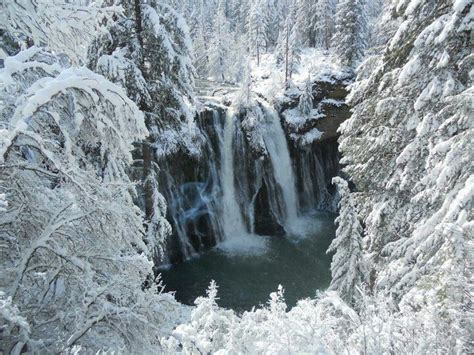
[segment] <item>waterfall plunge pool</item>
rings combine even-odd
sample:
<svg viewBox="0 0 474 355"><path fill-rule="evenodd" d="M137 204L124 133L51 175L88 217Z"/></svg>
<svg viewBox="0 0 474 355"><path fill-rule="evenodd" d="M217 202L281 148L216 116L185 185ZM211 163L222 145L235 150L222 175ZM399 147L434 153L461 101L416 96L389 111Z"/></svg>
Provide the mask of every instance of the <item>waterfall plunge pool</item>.
<svg viewBox="0 0 474 355"><path fill-rule="evenodd" d="M294 306L299 299L315 296L317 290L326 290L331 278L330 269L331 255L325 254L335 234L334 214L318 211L297 219L290 229L294 231L283 237L267 237L251 235L233 237L231 243L225 242L193 259L160 271L167 291L176 291L176 299L184 304L193 305L196 298L204 295L212 279L218 284L218 305L239 312L250 310L255 306L267 303L270 293L276 291L280 283L285 290L285 299L290 307Z"/></svg>

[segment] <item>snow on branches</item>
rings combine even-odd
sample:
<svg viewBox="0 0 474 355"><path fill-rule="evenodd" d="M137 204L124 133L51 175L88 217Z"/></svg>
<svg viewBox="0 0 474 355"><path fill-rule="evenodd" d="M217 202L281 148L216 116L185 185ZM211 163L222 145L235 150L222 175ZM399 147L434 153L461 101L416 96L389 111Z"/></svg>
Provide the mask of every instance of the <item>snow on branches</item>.
<svg viewBox="0 0 474 355"><path fill-rule="evenodd" d="M0 18L3 26L21 42L44 47L55 53L65 53L74 64L84 64L86 60L87 48L97 33L102 30L105 25L113 21L113 17L121 13L123 8L114 1L106 3L102 0L93 2L77 0L70 1L60 0L4 0L0 5Z"/></svg>
<svg viewBox="0 0 474 355"><path fill-rule="evenodd" d="M143 114L126 95L123 89L85 68L62 68L60 58L35 47L5 60L5 68L0 70L0 95L5 102L0 111L1 136L0 157L1 194L8 200L0 217L0 229L2 273L0 282L12 312L17 310L29 326L18 333L11 331L5 344L18 350L39 351L43 349L62 351L75 345L88 349L120 348L131 345L127 339L133 339L133 349L150 349L157 345L156 328L165 316L160 310L160 299L158 286L152 283L148 289L142 290L143 281L152 275L151 250L161 242L159 234L155 243L143 243L143 216L133 202L135 189L127 174L131 159L132 142L145 138L147 134Z"/></svg>

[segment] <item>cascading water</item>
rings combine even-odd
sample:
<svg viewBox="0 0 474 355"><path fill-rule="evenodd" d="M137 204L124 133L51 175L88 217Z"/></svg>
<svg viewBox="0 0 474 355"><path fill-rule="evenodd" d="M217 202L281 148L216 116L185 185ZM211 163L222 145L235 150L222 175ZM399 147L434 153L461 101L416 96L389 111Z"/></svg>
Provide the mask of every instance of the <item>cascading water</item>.
<svg viewBox="0 0 474 355"><path fill-rule="evenodd" d="M302 145L300 141L287 140L287 134L292 139L292 134L304 134L304 131L294 133L291 126L263 98L250 107L240 107L238 113L227 106L228 101L206 101L196 120L205 142L200 157L186 157L186 152L177 152L158 165L171 175L161 174L163 180L159 184L168 203L168 218L173 226L173 234L169 240L169 251L175 255L169 261L175 265L161 274L170 290L176 290L178 300L190 305L201 294L212 278L220 284L221 305L240 310L248 309L264 301L278 283L284 284L290 301L314 294L315 288L325 289L330 279L329 267L331 256L325 252L334 236L334 215L323 211L334 210L334 191L331 186L331 179L339 173L337 136L325 137L325 141ZM196 254L201 256L184 263L178 263Z"/></svg>
<svg viewBox="0 0 474 355"><path fill-rule="evenodd" d="M296 191L296 187L294 173L287 142L284 132L281 125L280 118L277 112L270 107L266 107L265 112L269 121L269 129L265 132L264 137L265 142L270 158L276 180L282 191L286 212L284 218L285 224L288 225L298 217L298 203Z"/></svg>
<svg viewBox="0 0 474 355"><path fill-rule="evenodd" d="M217 244L219 248L229 253L246 254L258 254L265 251L266 245L266 239L260 236L252 235L248 230L242 215L242 210L237 198L235 183L234 156L234 139L236 124L236 117L232 109L227 110L221 144L221 173L222 195L222 211L221 216L224 234L222 243Z"/></svg>
<svg viewBox="0 0 474 355"><path fill-rule="evenodd" d="M237 202L234 179L234 152L233 147L234 125L235 117L233 111L229 109L227 112L226 116L221 152L221 165L222 197L223 212L222 216L224 233L225 239L236 238L247 233L239 206Z"/></svg>
<svg viewBox="0 0 474 355"><path fill-rule="evenodd" d="M280 236L286 233L300 235L307 222L299 216L308 211L325 207L332 199L327 187L330 177L336 175L337 159L334 168L327 165L333 155L337 158L337 149L324 151L317 147L304 149L289 145L278 113L265 102L259 102L255 110L260 112L259 120L262 150L256 150L251 143L244 121L248 112L234 112L230 107L212 106L200 113L197 122L206 143L199 158L191 157L179 152L160 161L161 171L159 181L160 190L168 203L167 217L174 228L167 245L167 253L170 264L186 260L216 245L219 249L238 254L257 254L265 250L267 238L261 236Z"/></svg>

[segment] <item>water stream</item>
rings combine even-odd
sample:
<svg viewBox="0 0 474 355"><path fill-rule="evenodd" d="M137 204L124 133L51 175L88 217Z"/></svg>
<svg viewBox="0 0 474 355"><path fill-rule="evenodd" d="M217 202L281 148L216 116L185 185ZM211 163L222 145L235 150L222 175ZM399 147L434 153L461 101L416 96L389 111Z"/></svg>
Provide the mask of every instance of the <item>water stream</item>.
<svg viewBox="0 0 474 355"><path fill-rule="evenodd" d="M234 155L233 142L235 117L233 112L230 108L226 115L223 138L221 152L221 170L222 192L223 218L224 240L228 240L232 238L236 238L247 233L246 228L244 224L240 208L237 202L234 179Z"/></svg>
<svg viewBox="0 0 474 355"><path fill-rule="evenodd" d="M269 120L269 129L265 132L264 139L269 154L276 180L282 190L284 202L285 212L286 212L284 217L285 223L288 227L297 217L298 213L296 188L294 172L289 152L288 145L285 135L280 122L280 118L278 114L274 109L267 107L265 112Z"/></svg>

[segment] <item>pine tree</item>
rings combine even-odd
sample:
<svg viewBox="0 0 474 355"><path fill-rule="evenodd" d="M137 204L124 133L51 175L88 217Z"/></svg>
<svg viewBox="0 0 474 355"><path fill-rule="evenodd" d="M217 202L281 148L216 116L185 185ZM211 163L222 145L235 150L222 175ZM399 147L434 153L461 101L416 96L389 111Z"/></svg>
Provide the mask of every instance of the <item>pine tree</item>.
<svg viewBox="0 0 474 355"><path fill-rule="evenodd" d="M305 86L299 101L298 108L299 112L305 117L309 117L310 116L313 109L313 85L311 81L310 77L308 77L305 82Z"/></svg>
<svg viewBox="0 0 474 355"><path fill-rule="evenodd" d="M292 2L288 9L288 13L284 21L284 25L280 33L276 51L277 63L284 65L285 77L285 87L289 87L291 77L294 71L295 71L300 59L300 49L299 36L296 18L297 11L296 3Z"/></svg>
<svg viewBox="0 0 474 355"><path fill-rule="evenodd" d="M277 43L279 31L280 20L281 2L272 0L262 0L262 8L265 36L264 34L265 44L265 48L267 52L275 47Z"/></svg>
<svg viewBox="0 0 474 355"><path fill-rule="evenodd" d="M376 46L385 44L384 37L381 32L381 29L387 26L387 20L383 18L384 14L387 14L388 12L384 7L389 5L389 2L385 0L374 0L372 1L367 1L365 5L367 8L366 12L367 14L367 48L371 48Z"/></svg>
<svg viewBox="0 0 474 355"><path fill-rule="evenodd" d="M211 36L210 31L209 23L206 17L207 14L206 9L204 2L206 0L201 0L198 7L197 11L195 27L193 29L193 49L194 65L196 69L198 75L201 77L207 78L209 71L209 58L208 54L209 50L209 40Z"/></svg>
<svg viewBox="0 0 474 355"><path fill-rule="evenodd" d="M209 65L210 73L216 80L224 82L226 81L226 74L229 63L228 64L229 56L229 43L232 43L232 39L230 33L230 26L227 18L225 14L225 5L223 0L220 0L218 4L216 15L214 21L212 34L214 34L210 41L209 52Z"/></svg>
<svg viewBox="0 0 474 355"><path fill-rule="evenodd" d="M157 153L154 147L166 146L167 154L182 149L193 154L196 148L189 143L197 133L194 122L194 103L193 82L194 70L191 58L191 43L187 26L183 18L167 5L159 5L153 7L138 0L129 4L130 17L121 17L110 27L108 32L95 40L89 51L89 67L124 87L128 94L145 114L145 122L150 133L149 138L141 143L139 152L142 184L143 199L138 202L145 212L148 228L147 240L152 240L157 229L163 232L171 230L165 218L166 206L153 178L157 173ZM167 142L169 130L181 132L174 146L162 144L163 141Z"/></svg>
<svg viewBox="0 0 474 355"><path fill-rule="evenodd" d="M315 29L315 45L324 49L327 50L331 47L331 41L335 31L335 22L336 4L336 0L317 0L314 7Z"/></svg>
<svg viewBox="0 0 474 355"><path fill-rule="evenodd" d="M466 271L469 258L464 252L469 249L473 212L472 143L474 131L472 116L472 90L473 78L466 74L471 71L470 52L465 50L473 43L469 15L472 11L472 4L464 1L453 3L448 1L428 2L410 1L392 9L393 22L399 24L396 32L382 50L370 75L360 76L351 95L353 116L341 126L340 150L343 154L344 172L350 175L357 188L360 199L359 218L365 222L366 254L373 270L372 289L390 292L396 304L425 314L434 312L431 334L443 334L442 353L462 352L468 346L463 337L470 325L458 310L467 308L465 299L461 295L474 286ZM447 314L456 314L453 319Z"/></svg>
<svg viewBox="0 0 474 355"><path fill-rule="evenodd" d="M263 49L267 41L265 37L265 19L262 12L263 10L262 1L255 1L251 6L248 20L247 25L247 31L249 46L250 55L256 55L257 61L257 65L260 65L260 57Z"/></svg>
<svg viewBox="0 0 474 355"><path fill-rule="evenodd" d="M356 302L356 287L361 285L365 281L366 275L362 249L362 227L358 219L354 198L351 194L347 182L341 178L335 177L332 182L338 187L338 192L341 199L339 205L339 215L336 220L338 227L336 233L336 237L329 247L328 252L335 252L331 266L332 279L330 287L331 290L337 290L343 299L350 304Z"/></svg>
<svg viewBox="0 0 474 355"><path fill-rule="evenodd" d="M317 23L318 18L315 16L317 15L316 8L317 3L312 0L296 0L297 14L296 20L299 25L297 25L300 30L300 35L301 43L309 47L315 47L316 43L316 35L315 31Z"/></svg>
<svg viewBox="0 0 474 355"><path fill-rule="evenodd" d="M337 5L336 22L336 32L333 40L335 44L335 48L342 64L350 66L355 66L363 57L364 51L366 47L366 36L367 18L366 13L365 0L343 0Z"/></svg>

